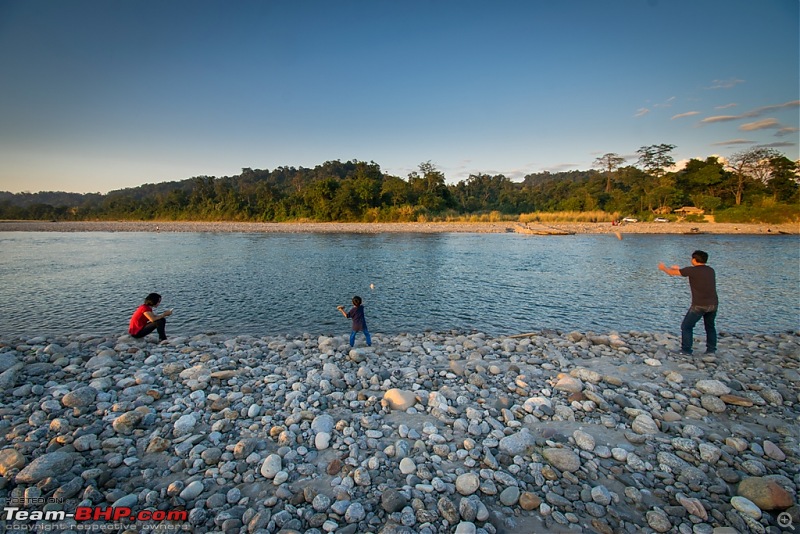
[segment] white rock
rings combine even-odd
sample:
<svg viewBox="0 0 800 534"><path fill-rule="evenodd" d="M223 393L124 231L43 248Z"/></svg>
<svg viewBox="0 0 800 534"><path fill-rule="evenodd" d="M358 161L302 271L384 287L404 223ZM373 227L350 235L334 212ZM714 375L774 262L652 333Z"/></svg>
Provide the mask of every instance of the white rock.
<svg viewBox="0 0 800 534"><path fill-rule="evenodd" d="M762 512L755 503L744 497L738 496L734 496L731 500L731 505L739 512L754 519L758 520L762 517Z"/></svg>
<svg viewBox="0 0 800 534"><path fill-rule="evenodd" d="M331 438L331 434L327 432L318 432L315 437L315 446L317 450L323 450L327 449L330 445Z"/></svg>
<svg viewBox="0 0 800 534"><path fill-rule="evenodd" d="M458 476L455 483L456 489L461 495L466 496L474 494L480 486L480 479L475 473L469 472Z"/></svg>
<svg viewBox="0 0 800 534"><path fill-rule="evenodd" d="M260 471L263 476L268 479L274 479L277 474L282 468L282 459L279 455L275 454L270 454L264 461L261 467Z"/></svg>
<svg viewBox="0 0 800 534"><path fill-rule="evenodd" d="M195 416L190 414L187 414L182 416L174 423L173 428L174 428L173 433L176 437L179 437L191 433L195 426L197 422Z"/></svg>
<svg viewBox="0 0 800 534"><path fill-rule="evenodd" d="M719 396L728 394L731 392L730 388L720 381L718 380L699 380L695 385L696 389L703 393Z"/></svg>
<svg viewBox="0 0 800 534"><path fill-rule="evenodd" d="M405 475L411 474L415 472L417 468L415 462L411 459L406 457L401 460L399 466L401 473Z"/></svg>

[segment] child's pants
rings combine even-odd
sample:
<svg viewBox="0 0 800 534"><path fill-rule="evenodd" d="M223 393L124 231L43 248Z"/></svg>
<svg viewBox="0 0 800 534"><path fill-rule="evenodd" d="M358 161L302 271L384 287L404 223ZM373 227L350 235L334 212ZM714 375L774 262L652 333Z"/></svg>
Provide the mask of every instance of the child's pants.
<svg viewBox="0 0 800 534"><path fill-rule="evenodd" d="M367 328L366 327L363 329L363 333L365 337L367 345L371 347L371 337L369 332ZM350 346L353 347L355 342L355 338L358 331L351 331L350 338L349 343L350 341Z"/></svg>

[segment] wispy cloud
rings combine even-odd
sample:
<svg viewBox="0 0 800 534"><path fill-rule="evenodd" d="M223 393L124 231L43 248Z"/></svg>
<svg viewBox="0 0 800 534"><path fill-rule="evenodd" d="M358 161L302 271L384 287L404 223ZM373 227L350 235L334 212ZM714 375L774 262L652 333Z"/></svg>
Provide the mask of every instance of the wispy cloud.
<svg viewBox="0 0 800 534"><path fill-rule="evenodd" d="M781 137L792 134L797 133L800 129L792 127L785 127L780 129L775 133L776 138L777 137Z"/></svg>
<svg viewBox="0 0 800 534"><path fill-rule="evenodd" d="M474 161L470 159L463 159L453 166L446 166L440 167L440 170L446 174L448 183L456 183L467 180L474 175L486 175L493 176L502 175L515 182L522 181L526 176L540 171L538 165L534 163L526 163L514 168L501 169L495 168L480 168L476 167ZM578 168L577 165L570 168Z"/></svg>
<svg viewBox="0 0 800 534"><path fill-rule="evenodd" d="M739 127L739 130L744 131L753 131L758 130L775 128L779 128L780 126L779 122L775 118L771 118L758 121L744 124Z"/></svg>
<svg viewBox="0 0 800 534"><path fill-rule="evenodd" d="M740 145L753 144L753 142L745 139L734 139L713 143L712 146L733 146Z"/></svg>
<svg viewBox="0 0 800 534"><path fill-rule="evenodd" d="M673 120L688 117L700 114L700 112L696 111L692 111L683 113L675 115L670 119Z"/></svg>
<svg viewBox="0 0 800 534"><path fill-rule="evenodd" d="M712 85L706 88L711 90L718 89L728 89L745 82L745 80L734 78L726 80L713 80Z"/></svg>
<svg viewBox="0 0 800 534"><path fill-rule="evenodd" d="M742 117L751 118L755 117L760 116L766 113L786 108L799 107L800 105L800 99L795 101L791 101L781 104L761 107L741 115Z"/></svg>
<svg viewBox="0 0 800 534"><path fill-rule="evenodd" d="M774 143L765 144L761 145L757 145L760 147L769 148L783 148L792 147L796 146L796 143L786 142L776 142Z"/></svg>
<svg viewBox="0 0 800 534"><path fill-rule="evenodd" d="M763 115L767 113L783 109L796 107L800 107L800 100L791 101L781 104L760 107L739 115L724 115L708 117L700 121L700 124L704 124L739 120L747 118L755 118Z"/></svg>
<svg viewBox="0 0 800 534"><path fill-rule="evenodd" d="M651 111L647 108L640 108L636 113L634 116L635 117L641 117L648 114Z"/></svg>
<svg viewBox="0 0 800 534"><path fill-rule="evenodd" d="M654 107L659 108L664 108L671 107L677 98L673 96L669 98L665 101L661 103L654 104Z"/></svg>
<svg viewBox="0 0 800 534"><path fill-rule="evenodd" d="M721 116L714 116L703 119L699 122L702 124L714 123L719 122L726 122L733 121L741 119L741 116L736 116L725 115Z"/></svg>
<svg viewBox="0 0 800 534"><path fill-rule="evenodd" d="M733 107L737 107L739 105L736 103L731 103L724 105L713 108L719 110L731 108Z"/></svg>
<svg viewBox="0 0 800 534"><path fill-rule="evenodd" d="M547 168L544 170L551 172L559 172L579 169L581 165L574 163L561 163Z"/></svg>

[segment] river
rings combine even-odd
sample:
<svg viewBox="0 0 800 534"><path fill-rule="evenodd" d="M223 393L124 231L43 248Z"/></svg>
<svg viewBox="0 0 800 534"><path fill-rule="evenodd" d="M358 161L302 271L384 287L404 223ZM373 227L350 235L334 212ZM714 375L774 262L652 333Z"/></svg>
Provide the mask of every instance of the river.
<svg viewBox="0 0 800 534"><path fill-rule="evenodd" d="M166 328L171 336L213 332L230 335L333 334L349 333L349 322L337 312L336 305L349 306L353 294L363 298L370 331L389 334L424 331L476 330L496 335L530 332L546 329L604 332L644 331L677 333L690 299L688 281L659 272L657 263L688 265L693 249L706 250L717 273L720 307L717 324L721 333L768 333L800 329L800 240L797 236L701 235L626 235L622 241L608 235L530 236L515 234L316 234L80 232L0 232L0 300L3 304L0 336L22 336L125 332L130 315L150 291L163 294L163 308L175 308Z"/></svg>

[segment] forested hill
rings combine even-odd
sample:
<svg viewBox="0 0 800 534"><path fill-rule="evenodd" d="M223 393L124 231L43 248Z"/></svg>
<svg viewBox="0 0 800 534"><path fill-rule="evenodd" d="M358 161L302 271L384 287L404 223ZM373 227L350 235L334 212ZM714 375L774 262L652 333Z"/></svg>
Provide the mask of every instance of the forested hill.
<svg viewBox="0 0 800 534"><path fill-rule="evenodd" d="M770 152L771 158L759 160L759 165L725 166L714 157L692 161L680 172L666 172L645 160L640 167L620 165L622 159L611 153L597 159L597 170L529 174L519 183L501 175L476 174L455 184L447 184L443 173L428 161L405 178L385 174L375 162L349 161L329 161L313 168L280 167L270 170L244 168L240 175L223 177L199 176L181 181L157 183L103 193L82 194L65 192L16 193L0 192L0 219L77 220L189 220L274 221L303 220L330 221L413 221L432 218L492 213L508 216L534 212L563 211L581 212L592 211L649 216L687 205L715 211L767 204L789 207L789 213L797 213L798 194L797 163Z"/></svg>

